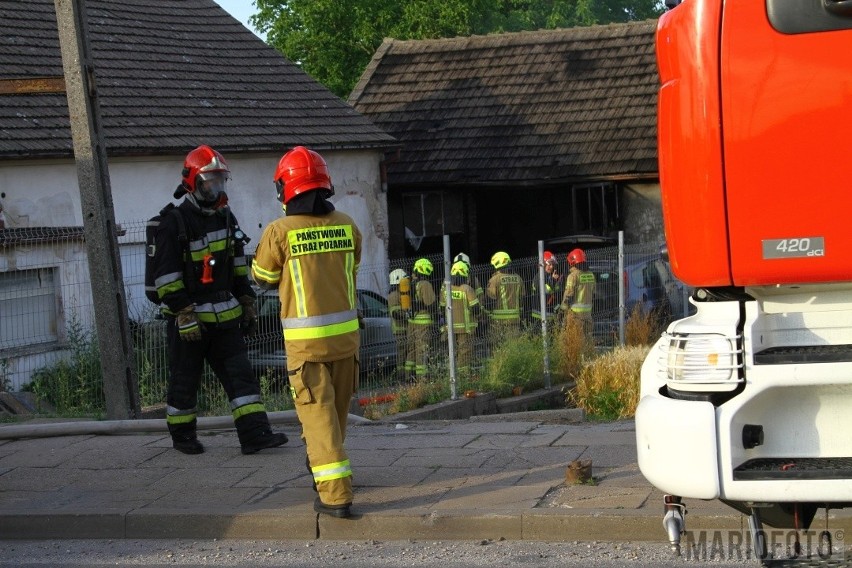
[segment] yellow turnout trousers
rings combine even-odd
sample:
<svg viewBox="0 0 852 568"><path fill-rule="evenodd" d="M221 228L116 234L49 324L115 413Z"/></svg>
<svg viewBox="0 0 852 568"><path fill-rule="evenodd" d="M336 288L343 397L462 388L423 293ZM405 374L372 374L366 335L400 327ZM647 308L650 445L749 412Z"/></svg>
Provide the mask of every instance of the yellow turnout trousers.
<svg viewBox="0 0 852 568"><path fill-rule="evenodd" d="M288 356L288 377L297 415L302 426L302 438L306 445L308 460L320 499L325 505L339 505L352 503L352 470L344 446L348 413L352 396L357 386L359 365L356 355L341 360L320 363L295 360Z"/></svg>

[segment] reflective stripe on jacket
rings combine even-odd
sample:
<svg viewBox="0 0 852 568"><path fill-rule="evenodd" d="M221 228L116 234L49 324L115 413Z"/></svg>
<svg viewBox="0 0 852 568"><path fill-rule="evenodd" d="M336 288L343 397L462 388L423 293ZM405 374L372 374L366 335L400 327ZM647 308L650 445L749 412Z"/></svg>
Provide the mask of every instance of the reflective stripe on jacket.
<svg viewBox="0 0 852 568"><path fill-rule="evenodd" d="M360 338L357 311L356 275L361 256L361 234L354 222L348 215L339 211L333 211L326 215L297 215L281 217L267 226L258 245L252 267L252 275L258 283L266 287L278 285L285 350L295 359L316 362L334 361L358 353Z"/></svg>
<svg viewBox="0 0 852 568"><path fill-rule="evenodd" d="M188 245L180 241L177 221L171 215L163 216L156 234L154 282L158 295L163 302L160 309L166 315L171 315L191 304L195 304L195 311L200 321L206 324L220 324L237 325L242 316L242 307L236 298L255 295L248 280L242 241L235 240L234 234L239 227L236 219L226 206L211 215L205 215L192 203L184 201L179 206L184 219L189 240Z"/></svg>
<svg viewBox="0 0 852 568"><path fill-rule="evenodd" d="M409 325L430 325L434 323L433 314L436 301L437 300L433 286L428 280L422 279L414 280L414 305L419 305L420 309L415 311L412 318L409 321Z"/></svg>
<svg viewBox="0 0 852 568"><path fill-rule="evenodd" d="M491 319L496 320L519 320L521 311L521 298L524 292L524 287L521 278L517 274L498 271L489 280L487 292L489 298L496 301L494 306L490 313Z"/></svg>
<svg viewBox="0 0 852 568"><path fill-rule="evenodd" d="M478 305L478 301L475 291L466 283L461 285L455 285L451 286L452 304L453 329L460 332L467 333L473 333L477 327L477 323L472 313L472 307Z"/></svg>
<svg viewBox="0 0 852 568"><path fill-rule="evenodd" d="M565 294L563 300L563 304L570 307L571 311L578 313L589 313L593 310L593 305L596 282L594 274L589 271L582 271L572 266L566 281Z"/></svg>

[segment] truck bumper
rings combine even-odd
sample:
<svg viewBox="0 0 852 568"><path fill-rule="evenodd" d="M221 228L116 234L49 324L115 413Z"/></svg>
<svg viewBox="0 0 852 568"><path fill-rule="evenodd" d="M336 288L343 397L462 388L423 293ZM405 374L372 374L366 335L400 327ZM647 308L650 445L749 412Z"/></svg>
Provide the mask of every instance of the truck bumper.
<svg viewBox="0 0 852 568"><path fill-rule="evenodd" d="M712 403L676 400L655 393L644 396L640 401L636 413L637 458L640 469L651 484L667 493L688 498L712 499L720 496L717 435L715 411Z"/></svg>

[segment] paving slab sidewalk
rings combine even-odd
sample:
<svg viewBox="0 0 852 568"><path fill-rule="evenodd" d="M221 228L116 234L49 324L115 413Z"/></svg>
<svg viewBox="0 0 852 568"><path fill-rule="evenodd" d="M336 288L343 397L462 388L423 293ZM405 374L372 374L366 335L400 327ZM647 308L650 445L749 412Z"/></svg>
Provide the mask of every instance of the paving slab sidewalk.
<svg viewBox="0 0 852 568"><path fill-rule="evenodd" d="M354 468L355 518L336 519L316 514L297 423L276 425L291 437L287 446L242 456L233 429L203 431L200 436L207 452L191 457L173 450L166 432L111 435L82 435L0 440L0 538L141 538L360 539L517 539L546 541L611 540L664 542L662 495L645 481L636 466L634 425L631 420L608 423L574 423L548 415L519 414L459 420L354 423L349 426L346 446ZM688 501L687 528L742 529L745 517L718 502ZM566 465L579 458L592 460L594 484L568 485L565 480Z"/></svg>

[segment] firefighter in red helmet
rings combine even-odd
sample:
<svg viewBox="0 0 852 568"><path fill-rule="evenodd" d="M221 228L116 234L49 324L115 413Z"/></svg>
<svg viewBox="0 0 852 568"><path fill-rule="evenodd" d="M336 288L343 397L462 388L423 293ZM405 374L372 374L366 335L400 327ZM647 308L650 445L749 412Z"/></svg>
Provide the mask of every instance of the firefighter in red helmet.
<svg viewBox="0 0 852 568"><path fill-rule="evenodd" d="M205 450L196 434L198 395L205 359L213 370L228 396L239 440L244 455L287 443L286 434L272 432L261 398L260 387L248 360L244 334L252 334L256 323L255 296L248 279L244 245L248 241L227 204L226 185L231 172L223 156L209 146L201 145L187 154L182 171L182 181L174 193L175 199L186 196L178 207L171 205L161 211L159 224L154 227L154 245L150 248L152 279L161 311L166 316L169 363L166 419L175 449L187 454L200 454Z"/></svg>
<svg viewBox="0 0 852 568"><path fill-rule="evenodd" d="M562 300L562 290L564 278L559 269L557 258L551 251L543 251L544 282L545 296L545 308L547 317L549 322L553 317L553 312ZM532 299L533 305L539 305L538 279L536 275L532 282ZM540 323L541 317L541 311L535 308L531 313L532 318Z"/></svg>
<svg viewBox="0 0 852 568"><path fill-rule="evenodd" d="M578 248L568 252L567 258L569 269L565 284L565 288L561 306L562 311L566 313L566 322L573 318L581 324L584 335L591 340L594 327L592 313L596 282L594 273L589 270L584 251Z"/></svg>
<svg viewBox="0 0 852 568"><path fill-rule="evenodd" d="M278 289L290 386L307 451L307 463L318 495L313 505L317 512L341 518L351 516L352 490L352 471L344 445L350 401L358 381L359 369L358 353L360 338L356 291L356 275L361 256L361 233L351 217L337 210L329 200L334 191L326 162L317 152L298 145L281 158L274 176L277 194L287 214L267 225L259 242L252 268L253 277L260 287Z"/></svg>

